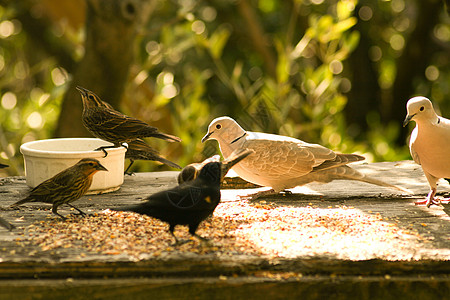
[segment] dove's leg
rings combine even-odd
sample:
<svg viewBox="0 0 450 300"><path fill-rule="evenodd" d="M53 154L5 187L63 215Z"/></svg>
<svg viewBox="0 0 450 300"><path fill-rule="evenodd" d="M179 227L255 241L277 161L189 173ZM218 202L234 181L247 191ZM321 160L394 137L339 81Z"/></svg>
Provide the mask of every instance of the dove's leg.
<svg viewBox="0 0 450 300"><path fill-rule="evenodd" d="M255 200L261 197L266 196L278 194L274 189L268 189L270 190L258 191L258 192L246 195L239 196L241 200Z"/></svg>
<svg viewBox="0 0 450 300"><path fill-rule="evenodd" d="M440 205L440 201L436 199L435 198L436 193L437 189L437 184L438 178L435 177L424 170L424 174L430 186L430 191L425 200L415 202L416 205L421 205L425 204L428 208L429 207L434 204L435 205Z"/></svg>
<svg viewBox="0 0 450 300"><path fill-rule="evenodd" d="M432 188L427 196L424 200L415 202L414 201L415 205L425 205L428 207L429 207L434 204L435 205L439 205L440 203L440 201L435 199L436 189L437 188Z"/></svg>
<svg viewBox="0 0 450 300"><path fill-rule="evenodd" d="M288 190L275 191L274 189L270 189L268 190L261 191L251 194L250 194L243 196L238 196L243 200L255 200L261 197L269 196L272 195L276 195L280 194L284 196L293 194L292 191Z"/></svg>

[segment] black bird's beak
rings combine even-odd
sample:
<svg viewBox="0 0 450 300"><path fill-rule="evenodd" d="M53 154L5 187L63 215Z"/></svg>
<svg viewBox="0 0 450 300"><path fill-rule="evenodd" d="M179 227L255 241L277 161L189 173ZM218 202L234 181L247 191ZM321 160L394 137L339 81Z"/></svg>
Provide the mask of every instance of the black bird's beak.
<svg viewBox="0 0 450 300"><path fill-rule="evenodd" d="M87 95L89 91L86 89L82 87L78 86L76 86L76 88L80 93L82 96L87 96Z"/></svg>
<svg viewBox="0 0 450 300"><path fill-rule="evenodd" d="M96 167L96 170L101 171L108 171L104 166L99 163Z"/></svg>
<svg viewBox="0 0 450 300"><path fill-rule="evenodd" d="M221 163L221 182L225 176L230 169L235 165L245 158L256 151L249 149L238 149L231 154L230 157L225 160Z"/></svg>
<svg viewBox="0 0 450 300"><path fill-rule="evenodd" d="M411 115L407 115L403 123L403 127L405 127L411 120L415 115L415 114Z"/></svg>
<svg viewBox="0 0 450 300"><path fill-rule="evenodd" d="M203 143L207 140L208 140L211 135L212 135L214 131L210 132L209 132L202 138L201 142Z"/></svg>

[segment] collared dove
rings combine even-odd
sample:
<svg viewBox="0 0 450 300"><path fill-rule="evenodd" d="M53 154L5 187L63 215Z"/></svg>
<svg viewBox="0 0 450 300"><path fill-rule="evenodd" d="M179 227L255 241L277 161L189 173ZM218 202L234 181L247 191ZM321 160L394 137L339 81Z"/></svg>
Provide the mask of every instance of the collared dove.
<svg viewBox="0 0 450 300"><path fill-rule="evenodd" d="M236 121L229 117L220 117L213 120L208 127L208 133L203 137L202 142L211 139L217 139L222 153L225 159L238 149L249 149L255 151L244 160L232 168L240 177L252 183L271 188L277 193L284 190L315 181L325 183L337 179L357 180L372 184L398 189L405 192L406 190L366 176L348 166L348 163L364 160L364 157L356 154L340 154L318 144L312 144L290 137L264 133L245 131Z"/></svg>
<svg viewBox="0 0 450 300"><path fill-rule="evenodd" d="M416 126L412 132L409 146L411 155L414 161L421 166L430 186L430 192L424 201L415 202L417 204L426 204L428 208L433 204L440 204L435 200L435 196L437 187L437 181L441 178L450 178L450 120L438 116L434 110L431 101L424 97L419 96L410 99L407 103L407 115L402 126L406 126L411 121L416 121Z"/></svg>

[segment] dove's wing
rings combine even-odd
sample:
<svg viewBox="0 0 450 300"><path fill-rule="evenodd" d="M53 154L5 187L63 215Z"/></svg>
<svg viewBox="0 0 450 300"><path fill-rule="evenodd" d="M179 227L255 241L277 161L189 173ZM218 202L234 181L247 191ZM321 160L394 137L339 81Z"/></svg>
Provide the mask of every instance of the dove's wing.
<svg viewBox="0 0 450 300"><path fill-rule="evenodd" d="M417 125L412 132L411 134L410 141L410 147L409 145L411 155L413 159L416 163L420 165L420 159L418 154L415 150L414 143L417 137L418 131Z"/></svg>
<svg viewBox="0 0 450 300"><path fill-rule="evenodd" d="M240 162L241 167L252 170L252 173L263 176L268 179L290 178L302 176L312 172L314 168L327 161L333 161L336 157L336 153L329 149L317 144L310 144L297 140L279 140L257 139L249 139L243 144L243 148L251 149L255 152L246 159Z"/></svg>

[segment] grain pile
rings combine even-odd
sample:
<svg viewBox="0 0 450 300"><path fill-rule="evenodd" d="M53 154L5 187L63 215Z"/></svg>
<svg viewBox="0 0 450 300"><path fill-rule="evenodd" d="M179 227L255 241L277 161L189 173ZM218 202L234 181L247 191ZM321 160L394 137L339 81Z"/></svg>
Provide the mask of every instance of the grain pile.
<svg viewBox="0 0 450 300"><path fill-rule="evenodd" d="M123 256L131 260L159 258L175 253L226 255L242 254L292 258L317 256L356 260L379 258L394 260L415 259L413 249L418 247L418 237L399 228L396 224L384 221L380 215L363 212L355 208L342 206L325 208L320 208L310 205L298 207L243 201L226 201L219 204L212 217L201 224L197 233L211 240L208 244L195 239L183 245L173 246L174 240L167 230L169 225L152 218L136 214L106 210L84 218L72 217L65 222L55 218L37 223L25 228L23 237L18 243L36 246L41 251L54 251L75 250L79 256L99 255ZM181 239L191 239L185 226L177 226L174 234Z"/></svg>

